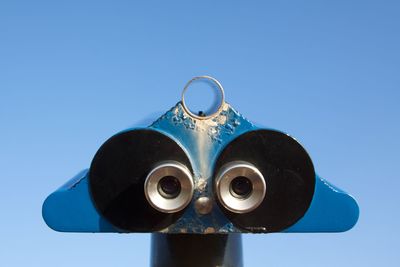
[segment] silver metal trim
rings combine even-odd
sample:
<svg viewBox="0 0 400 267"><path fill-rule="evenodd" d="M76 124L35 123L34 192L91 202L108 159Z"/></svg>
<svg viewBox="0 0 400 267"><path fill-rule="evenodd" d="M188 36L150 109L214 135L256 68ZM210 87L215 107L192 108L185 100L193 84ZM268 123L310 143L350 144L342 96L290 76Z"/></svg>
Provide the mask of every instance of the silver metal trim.
<svg viewBox="0 0 400 267"><path fill-rule="evenodd" d="M213 207L213 200L208 197L201 197L197 199L194 204L196 212L201 215L209 214L212 211Z"/></svg>
<svg viewBox="0 0 400 267"><path fill-rule="evenodd" d="M190 172L186 166L178 162L174 161L167 161L161 163L154 168L148 175L145 181L144 186L144 190L146 198L152 207L162 212L167 213L174 213L182 210L191 202L193 195L194 185L192 176ZM181 185L181 189L179 195L174 198L166 198L160 194L158 184L161 179L166 176L173 176L177 178Z"/></svg>
<svg viewBox="0 0 400 267"><path fill-rule="evenodd" d="M213 117L217 115L222 111L225 101L225 95L224 90L220 82L216 79L210 76L197 76L193 78L185 85L185 86L182 93L182 105L184 109L190 116L200 120L205 120ZM221 94L221 103L217 110L217 111L210 115L202 117L195 114L191 112L189 108L187 106L185 100L185 94L187 90L192 83L197 80L200 80L203 79L209 80L213 82L217 85L217 87Z"/></svg>
<svg viewBox="0 0 400 267"><path fill-rule="evenodd" d="M222 167L218 174L215 182L216 186L217 195L222 205L227 209L235 213L247 213L254 210L261 204L265 197L266 193L266 183L263 175L255 166L247 162L241 161L235 161L226 164ZM240 176L243 176L247 178L251 181L253 186L252 191L247 197L241 197L235 196L231 191L231 183L233 179Z"/></svg>

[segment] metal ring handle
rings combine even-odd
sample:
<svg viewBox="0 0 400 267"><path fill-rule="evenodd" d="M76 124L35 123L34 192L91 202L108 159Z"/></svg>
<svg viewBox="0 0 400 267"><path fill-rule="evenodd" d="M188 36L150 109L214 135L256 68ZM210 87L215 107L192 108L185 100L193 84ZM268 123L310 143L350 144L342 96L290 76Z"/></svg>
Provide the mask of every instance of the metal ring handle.
<svg viewBox="0 0 400 267"><path fill-rule="evenodd" d="M197 76L193 78L185 85L185 86L182 93L182 105L184 109L190 116L200 120L203 120L208 119L218 114L222 111L225 101L225 95L224 90L220 82L214 78L209 76ZM185 94L187 90L190 86L195 80L208 80L213 82L217 87L221 94L221 103L217 110L217 111L210 115L206 116L200 116L193 113L190 110L187 106L185 100Z"/></svg>

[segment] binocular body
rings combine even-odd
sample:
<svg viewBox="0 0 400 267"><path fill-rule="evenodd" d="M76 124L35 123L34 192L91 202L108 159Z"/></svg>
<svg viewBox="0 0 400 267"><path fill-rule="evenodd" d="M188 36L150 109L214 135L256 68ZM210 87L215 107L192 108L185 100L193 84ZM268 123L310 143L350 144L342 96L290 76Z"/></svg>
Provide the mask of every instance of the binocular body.
<svg viewBox="0 0 400 267"><path fill-rule="evenodd" d="M257 126L249 121L224 101L218 114L207 119L195 118L179 103L147 127L127 129L113 136L100 147L93 159L89 168L81 172L47 198L43 205L43 218L51 229L64 232L110 232L127 233L136 232L182 234L208 234L298 232L341 232L351 229L358 220L359 210L357 203L350 195L327 182L316 174L311 158L303 147L292 137L279 131Z"/></svg>

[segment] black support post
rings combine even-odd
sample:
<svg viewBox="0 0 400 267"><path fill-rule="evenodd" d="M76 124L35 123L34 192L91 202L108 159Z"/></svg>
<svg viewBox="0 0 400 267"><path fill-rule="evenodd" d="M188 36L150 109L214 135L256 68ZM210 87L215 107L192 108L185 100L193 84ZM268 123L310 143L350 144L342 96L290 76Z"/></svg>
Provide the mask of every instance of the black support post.
<svg viewBox="0 0 400 267"><path fill-rule="evenodd" d="M151 246L151 267L237 267L243 267L242 244L241 234L165 234L157 233L152 235Z"/></svg>

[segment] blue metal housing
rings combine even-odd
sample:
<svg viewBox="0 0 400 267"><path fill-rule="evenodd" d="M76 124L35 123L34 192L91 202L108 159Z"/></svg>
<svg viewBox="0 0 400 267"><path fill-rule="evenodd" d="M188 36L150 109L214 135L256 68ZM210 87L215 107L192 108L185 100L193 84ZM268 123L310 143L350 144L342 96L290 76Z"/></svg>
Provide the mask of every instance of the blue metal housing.
<svg viewBox="0 0 400 267"><path fill-rule="evenodd" d="M180 102L148 127L164 134L175 140L186 152L190 158L194 173L195 191L193 199L203 196L214 198L212 183L213 179L212 172L215 162L219 154L226 145L235 138L243 133L261 128L251 123L225 102L222 110L218 115L206 120L197 120L188 115ZM88 183L88 170L84 170L78 174L67 183L49 196L44 202L42 211L44 219L49 227L57 231L68 232L123 232L113 226L99 214L92 201ZM310 207L302 218L283 232L342 232L350 229L356 224L359 214L359 208L353 197L330 184L315 174L315 191ZM185 213L176 223L161 231L165 233L238 233L242 231L236 228L226 218L216 204L210 216L198 216L194 209L193 200Z"/></svg>

